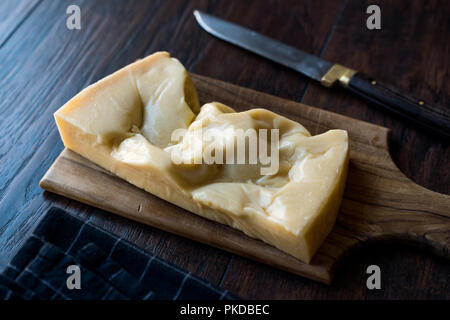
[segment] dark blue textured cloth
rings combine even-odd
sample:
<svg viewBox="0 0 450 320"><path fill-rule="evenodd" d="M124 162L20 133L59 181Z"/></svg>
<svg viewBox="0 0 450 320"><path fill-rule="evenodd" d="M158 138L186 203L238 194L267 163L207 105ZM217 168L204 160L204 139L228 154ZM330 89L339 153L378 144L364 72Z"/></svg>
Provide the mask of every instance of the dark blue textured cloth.
<svg viewBox="0 0 450 320"><path fill-rule="evenodd" d="M0 299L28 299L71 300L100 299L105 300L128 299L150 300L155 299L237 299L225 290L214 286L183 270L178 268L155 256L144 251L114 235L109 233L90 223L81 220L57 208L51 208L48 213L0 276ZM81 289L68 289L66 282L69 276L66 269L73 264L80 268Z"/></svg>

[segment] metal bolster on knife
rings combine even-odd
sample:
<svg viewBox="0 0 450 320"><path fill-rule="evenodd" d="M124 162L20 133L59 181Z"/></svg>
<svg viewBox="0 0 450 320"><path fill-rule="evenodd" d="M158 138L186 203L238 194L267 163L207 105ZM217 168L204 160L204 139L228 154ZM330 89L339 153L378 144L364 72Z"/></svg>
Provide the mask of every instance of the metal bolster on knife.
<svg viewBox="0 0 450 320"><path fill-rule="evenodd" d="M343 66L339 64L334 64L326 73L320 80L321 84L326 87L331 87L336 84L337 81L340 85L347 87L350 81L350 80L357 71Z"/></svg>

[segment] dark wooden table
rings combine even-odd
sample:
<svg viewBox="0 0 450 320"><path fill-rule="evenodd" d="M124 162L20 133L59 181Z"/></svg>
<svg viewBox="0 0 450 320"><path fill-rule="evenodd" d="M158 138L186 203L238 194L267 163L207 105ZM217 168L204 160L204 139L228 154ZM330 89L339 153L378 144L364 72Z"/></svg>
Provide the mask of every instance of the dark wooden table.
<svg viewBox="0 0 450 320"><path fill-rule="evenodd" d="M418 129L403 120L375 108L342 91L325 89L294 72L210 36L199 27L192 14L194 9L200 9L248 27L304 50L364 72L408 91L432 103L450 106L450 2L423 0L360 1L356 0L232 1L158 1L30 0L28 1L0 1L0 267L4 266L50 206L56 205L127 239L167 260L233 292L243 298L272 299L397 299L450 298L449 261L418 249L402 245L375 244L367 246L350 256L341 266L332 285L327 286L149 227L125 219L44 191L37 184L63 147L51 114L81 89L127 64L156 51L166 50L179 59L190 71L392 128L391 149L392 157L400 169L415 182L430 189L446 194L450 193L450 145ZM366 290L366 267L372 264L380 265L382 273L382 290ZM381 6L382 30L366 29L366 9L370 3ZM66 9L72 3L81 7L81 30L67 30L66 25Z"/></svg>

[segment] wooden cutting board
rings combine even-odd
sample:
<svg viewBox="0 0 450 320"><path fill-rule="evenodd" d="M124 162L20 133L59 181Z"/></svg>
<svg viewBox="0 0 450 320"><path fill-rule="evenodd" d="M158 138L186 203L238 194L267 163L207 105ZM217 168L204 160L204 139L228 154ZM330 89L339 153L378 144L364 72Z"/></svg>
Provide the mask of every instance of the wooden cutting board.
<svg viewBox="0 0 450 320"><path fill-rule="evenodd" d="M287 117L302 124L314 135L335 128L346 129L349 133L351 150L348 179L343 200L335 227L315 256L310 264L305 264L275 248L227 226L207 220L160 199L128 183L69 150L64 150L41 180L40 185L44 189L149 225L297 274L329 284L340 261L352 249L368 241L407 241L426 247L437 254L449 257L450 231L450 196L433 192L417 185L402 174L391 159L388 148L389 129L245 88L197 75L192 76L202 102L220 101L239 111L255 108L265 108Z"/></svg>

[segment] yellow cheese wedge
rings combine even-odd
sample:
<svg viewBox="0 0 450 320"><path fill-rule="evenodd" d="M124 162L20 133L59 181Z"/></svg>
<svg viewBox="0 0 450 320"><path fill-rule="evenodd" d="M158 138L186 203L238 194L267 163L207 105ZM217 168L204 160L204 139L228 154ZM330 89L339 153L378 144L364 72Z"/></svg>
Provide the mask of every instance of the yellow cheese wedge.
<svg viewBox="0 0 450 320"><path fill-rule="evenodd" d="M181 63L164 52L159 52L129 65L83 90L54 113L57 125L65 146L140 188L203 217L234 227L253 237L260 239L309 264L313 256L333 227L342 197L347 173L349 149L347 132L343 130L332 130L313 137L302 125L264 109L255 109L239 113L222 104L214 102L200 106L193 83ZM278 153L278 166L275 172L263 175L261 169L268 168L268 164L254 163L202 162L208 154L216 159L225 158L227 142L237 143L236 138L229 134L229 129L257 129L257 141L265 137L259 131L277 129L279 138L268 154ZM205 138L209 132L219 135L221 139L212 141ZM175 142L172 135L176 129L184 129L178 138ZM251 153L250 147L246 146L245 157ZM174 154L183 155L177 159ZM269 133L266 140L272 139Z"/></svg>

